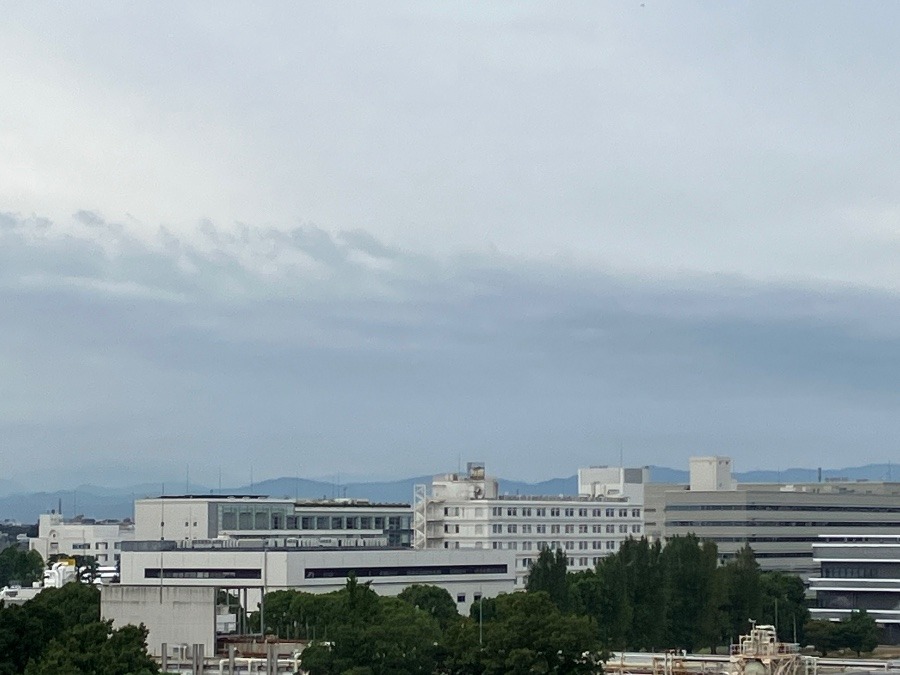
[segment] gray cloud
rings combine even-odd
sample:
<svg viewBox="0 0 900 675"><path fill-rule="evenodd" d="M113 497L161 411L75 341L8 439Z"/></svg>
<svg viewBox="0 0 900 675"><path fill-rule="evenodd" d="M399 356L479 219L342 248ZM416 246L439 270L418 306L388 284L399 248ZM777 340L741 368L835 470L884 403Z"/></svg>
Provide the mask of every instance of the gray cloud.
<svg viewBox="0 0 900 675"><path fill-rule="evenodd" d="M57 481L121 477L123 460L148 476L182 475L179 466L192 465L192 477L222 471L240 480L251 461L257 476L301 472L427 473L453 466L458 455L485 458L498 473L529 478L568 473L579 465L616 461L621 447L631 462L681 465L692 452L732 453L741 468L795 464L838 466L848 460L888 460L898 431L896 383L900 374L900 299L894 294L860 287L762 284L734 276L678 275L647 280L549 260L529 262L496 254L429 256L388 245L363 230L332 233L312 225L286 230L251 227L223 228L207 221L184 237L162 229L148 239L95 214L77 216L84 230L5 213L0 220L0 358L5 406L0 419L10 477L27 482L29 470L9 458L27 456Z"/></svg>

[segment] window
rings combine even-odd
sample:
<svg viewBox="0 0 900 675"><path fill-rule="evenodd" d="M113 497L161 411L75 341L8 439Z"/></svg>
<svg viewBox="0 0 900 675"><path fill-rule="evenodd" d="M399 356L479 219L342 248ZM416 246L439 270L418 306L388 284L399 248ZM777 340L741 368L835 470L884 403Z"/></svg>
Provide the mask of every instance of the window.
<svg viewBox="0 0 900 675"><path fill-rule="evenodd" d="M574 508L566 508L564 511L566 517L574 517L575 512Z"/></svg>
<svg viewBox="0 0 900 675"><path fill-rule="evenodd" d="M528 534L532 532L532 525L528 524L523 524L522 529L522 533L524 534Z"/></svg>
<svg viewBox="0 0 900 675"><path fill-rule="evenodd" d="M580 558L579 559L579 565L583 567L586 567L588 563L587 564L588 559L586 557L582 557Z"/></svg>
<svg viewBox="0 0 900 675"><path fill-rule="evenodd" d="M537 526L536 524L536 532L540 534L542 534L546 533L546 525L542 524L538 524Z"/></svg>
<svg viewBox="0 0 900 675"><path fill-rule="evenodd" d="M512 550L516 550L518 548L517 544L518 543L514 541L508 543L507 548Z"/></svg>
<svg viewBox="0 0 900 675"><path fill-rule="evenodd" d="M385 530L385 517L375 516L374 519L374 529L379 530Z"/></svg>
<svg viewBox="0 0 900 675"><path fill-rule="evenodd" d="M513 524L511 524L507 526L507 533L513 534L512 533L517 533L517 525Z"/></svg>
<svg viewBox="0 0 900 675"><path fill-rule="evenodd" d="M626 534L628 531L628 526L623 524L624 525L619 525L619 533Z"/></svg>
<svg viewBox="0 0 900 675"><path fill-rule="evenodd" d="M601 533L602 531L602 525L598 525L596 524L592 526L592 532L595 533Z"/></svg>
<svg viewBox="0 0 900 675"><path fill-rule="evenodd" d="M626 509L619 509L618 513L619 517L627 517L628 515L628 510Z"/></svg>
<svg viewBox="0 0 900 675"><path fill-rule="evenodd" d="M517 516L517 508L508 508L507 511L507 516Z"/></svg>
<svg viewBox="0 0 900 675"><path fill-rule="evenodd" d="M482 597L482 593L480 592L475 592L473 595L473 601L476 602L480 601Z"/></svg>
<svg viewBox="0 0 900 675"><path fill-rule="evenodd" d="M530 566L529 563L529 559L525 558L521 560L521 564L520 566L524 568L528 568Z"/></svg>
<svg viewBox="0 0 900 675"><path fill-rule="evenodd" d="M574 547L574 542L568 541L567 540L564 544L564 548L567 550L572 550Z"/></svg>
<svg viewBox="0 0 900 675"><path fill-rule="evenodd" d="M503 533L502 532L502 525L500 524L493 524L492 527L492 533L497 534Z"/></svg>
<svg viewBox="0 0 900 675"><path fill-rule="evenodd" d="M493 507L492 510L492 515L495 516L502 516L502 508L500 507Z"/></svg>
<svg viewBox="0 0 900 675"><path fill-rule="evenodd" d="M530 508L523 508L522 512L523 511L522 515L526 517L531 517L532 515L532 509Z"/></svg>
<svg viewBox="0 0 900 675"><path fill-rule="evenodd" d="M613 508L606 508L605 511L605 516L608 517L614 517L615 511Z"/></svg>
<svg viewBox="0 0 900 675"><path fill-rule="evenodd" d="M587 517L588 511L588 509L584 508L580 508L578 512L579 517Z"/></svg>
<svg viewBox="0 0 900 675"><path fill-rule="evenodd" d="M329 529L329 518L324 516L316 517L316 529L321 530L325 530Z"/></svg>
<svg viewBox="0 0 900 675"><path fill-rule="evenodd" d="M579 543L578 541L578 546L579 550L587 550L588 546L588 542L586 541L580 541Z"/></svg>
<svg viewBox="0 0 900 675"><path fill-rule="evenodd" d="M588 526L585 524L583 524L578 526L578 530L580 534L586 534L588 531Z"/></svg>
<svg viewBox="0 0 900 675"><path fill-rule="evenodd" d="M359 528L365 530L372 529L372 519L369 515L360 517Z"/></svg>
<svg viewBox="0 0 900 675"><path fill-rule="evenodd" d="M538 517L546 517L546 508L539 508L535 509L535 515Z"/></svg>
<svg viewBox="0 0 900 675"><path fill-rule="evenodd" d="M457 603L462 603L466 602L466 594L464 593L458 593L456 599Z"/></svg>
<svg viewBox="0 0 900 675"><path fill-rule="evenodd" d="M606 525L606 533L615 533L615 526L611 524L607 524L609 525Z"/></svg>
<svg viewBox="0 0 900 675"><path fill-rule="evenodd" d="M602 510L600 509L593 509L592 514L593 517L600 517L602 513Z"/></svg>
<svg viewBox="0 0 900 675"><path fill-rule="evenodd" d="M551 530L550 530L552 534L558 534L560 531L560 525L556 524L552 524L554 525L551 525Z"/></svg>
<svg viewBox="0 0 900 675"><path fill-rule="evenodd" d="M593 565L595 566L599 564L601 560L601 557L593 557L592 560Z"/></svg>
<svg viewBox="0 0 900 675"><path fill-rule="evenodd" d="M641 513L640 509L636 508L631 510L631 516L636 518L640 517Z"/></svg>
<svg viewBox="0 0 900 675"><path fill-rule="evenodd" d="M606 541L605 544L605 548L608 550L614 550L615 548L616 543L613 541Z"/></svg>
<svg viewBox="0 0 900 675"><path fill-rule="evenodd" d="M550 512L551 517L559 517L560 513L560 509L558 508L552 508L551 507Z"/></svg>
<svg viewBox="0 0 900 675"><path fill-rule="evenodd" d="M492 542L492 549L494 549L496 550L501 548L501 543L499 542Z"/></svg>
<svg viewBox="0 0 900 675"><path fill-rule="evenodd" d="M525 550L531 550L532 548L532 542L527 541L522 543L522 549Z"/></svg>
<svg viewBox="0 0 900 675"><path fill-rule="evenodd" d="M641 533L641 526L639 525L632 525L631 529L632 533L637 534Z"/></svg>
<svg viewBox="0 0 900 675"><path fill-rule="evenodd" d="M568 534L573 534L574 532L574 525L568 524L566 525L565 526L565 533Z"/></svg>
<svg viewBox="0 0 900 675"><path fill-rule="evenodd" d="M602 542L600 541L596 541L596 540L592 542L592 547L594 550L598 550L602 549Z"/></svg>
<svg viewBox="0 0 900 675"><path fill-rule="evenodd" d="M331 517L331 529L343 529L343 517Z"/></svg>

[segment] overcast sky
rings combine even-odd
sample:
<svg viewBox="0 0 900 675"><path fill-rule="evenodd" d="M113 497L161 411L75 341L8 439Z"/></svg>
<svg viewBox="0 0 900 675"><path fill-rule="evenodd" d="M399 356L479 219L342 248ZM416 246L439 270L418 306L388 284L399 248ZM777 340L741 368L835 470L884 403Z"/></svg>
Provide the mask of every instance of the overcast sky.
<svg viewBox="0 0 900 675"><path fill-rule="evenodd" d="M690 454L731 454L737 469L844 466L895 460L900 439L900 53L895 46L900 7L893 3L440 3L227 3L6 3L0 29L0 454L5 478L42 487L171 479L189 471L196 482L237 481L282 475L398 477L455 470L460 460L484 459L492 473L526 480L573 474L578 466L619 462L686 467Z"/></svg>

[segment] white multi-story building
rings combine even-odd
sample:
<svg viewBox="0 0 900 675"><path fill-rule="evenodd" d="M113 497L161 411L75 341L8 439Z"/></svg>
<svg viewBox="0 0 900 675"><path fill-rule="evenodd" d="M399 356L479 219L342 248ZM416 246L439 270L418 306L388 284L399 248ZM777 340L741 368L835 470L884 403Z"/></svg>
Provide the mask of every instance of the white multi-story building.
<svg viewBox="0 0 900 675"><path fill-rule="evenodd" d="M99 565L115 565L119 560L122 541L133 541L135 533L134 526L130 521L97 521L81 517L66 520L59 512L39 515L38 536L29 540L29 548L38 552L45 561L55 555L81 555L94 557Z"/></svg>
<svg viewBox="0 0 900 675"><path fill-rule="evenodd" d="M516 585L523 588L530 568L543 548L562 549L568 557L570 570L591 569L605 556L615 552L627 538L643 536L643 487L648 477L648 470L601 467L579 470L579 489L586 493L575 496L542 496L500 495L496 479L486 476L483 463L469 463L467 474L451 474L434 477L429 495L428 486L417 486L414 509L414 544L419 549L485 549L514 551L516 560Z"/></svg>
<svg viewBox="0 0 900 675"><path fill-rule="evenodd" d="M306 546L341 547L368 545L386 547L411 547L411 530L412 510L409 504L381 504L351 499L321 500L299 500L240 495L183 495L136 500L135 506L136 539L186 541L223 538L243 539L278 538L291 538Z"/></svg>

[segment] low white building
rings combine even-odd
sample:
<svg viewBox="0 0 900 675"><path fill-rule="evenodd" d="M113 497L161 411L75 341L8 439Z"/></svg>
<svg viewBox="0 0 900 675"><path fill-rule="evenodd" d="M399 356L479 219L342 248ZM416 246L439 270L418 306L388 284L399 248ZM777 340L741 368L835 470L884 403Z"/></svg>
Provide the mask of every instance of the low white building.
<svg viewBox="0 0 900 675"><path fill-rule="evenodd" d="M516 586L523 588L530 568L543 548L562 549L569 559L569 568L576 571L592 568L605 556L614 553L628 537L640 538L643 534L643 487L648 479L648 470L613 467L599 467L579 470L580 495L541 496L499 495L497 479L486 476L483 463L470 463L466 474L451 474L435 477L430 490L425 486L416 486L414 534L415 547L423 549L511 551L516 559Z"/></svg>
<svg viewBox="0 0 900 675"><path fill-rule="evenodd" d="M412 584L433 584L448 591L460 612L468 613L471 605L483 598L514 591L515 585L514 556L508 551L462 551L395 549L313 550L287 546L269 546L264 540L222 540L215 542L135 541L125 546L121 561L121 583L101 587L101 608L104 619L112 619L116 625L139 622L146 624L150 631L148 642L151 653L160 656L163 643L202 643L208 655L215 649L216 617L216 595L218 591L238 592L243 605L254 612L263 593L287 589L316 593L325 593L342 589L351 573L381 595L396 595Z"/></svg>
<svg viewBox="0 0 900 675"><path fill-rule="evenodd" d="M135 531L134 526L130 521L97 521L80 517L66 520L59 513L40 514L38 528L38 536L29 540L30 549L38 552L46 562L53 555L81 555L94 557L99 565L114 565L118 562L122 542L134 540Z"/></svg>

